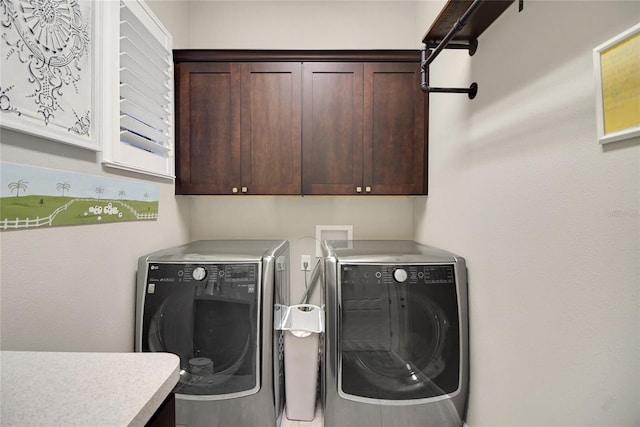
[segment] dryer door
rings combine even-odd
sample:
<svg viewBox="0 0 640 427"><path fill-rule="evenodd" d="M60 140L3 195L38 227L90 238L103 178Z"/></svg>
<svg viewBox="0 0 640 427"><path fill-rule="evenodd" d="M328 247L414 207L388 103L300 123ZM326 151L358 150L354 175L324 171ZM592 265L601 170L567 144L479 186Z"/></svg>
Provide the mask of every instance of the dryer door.
<svg viewBox="0 0 640 427"><path fill-rule="evenodd" d="M378 399L394 401L433 398L447 394L451 395L458 390L460 380L459 331L457 297L453 265L351 265L341 265L339 292L340 303L339 336L339 391L342 396L357 400Z"/></svg>
<svg viewBox="0 0 640 427"><path fill-rule="evenodd" d="M173 264L151 263L148 270L144 309L143 338L142 347L143 351L171 352L179 356L181 363L180 380L174 391L184 397L217 399L244 396L259 391L258 360L259 281L260 270L258 264Z"/></svg>

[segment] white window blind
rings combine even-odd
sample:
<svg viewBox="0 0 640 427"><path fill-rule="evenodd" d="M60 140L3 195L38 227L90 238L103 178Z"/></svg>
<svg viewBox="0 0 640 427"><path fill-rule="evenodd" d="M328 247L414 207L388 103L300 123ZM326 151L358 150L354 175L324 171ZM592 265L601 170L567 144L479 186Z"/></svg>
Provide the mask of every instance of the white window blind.
<svg viewBox="0 0 640 427"><path fill-rule="evenodd" d="M118 88L119 136L112 150L107 151L105 160L108 165L173 178L173 70L171 48L171 37L143 2L138 0L120 0L119 5L119 29L118 62L119 84Z"/></svg>

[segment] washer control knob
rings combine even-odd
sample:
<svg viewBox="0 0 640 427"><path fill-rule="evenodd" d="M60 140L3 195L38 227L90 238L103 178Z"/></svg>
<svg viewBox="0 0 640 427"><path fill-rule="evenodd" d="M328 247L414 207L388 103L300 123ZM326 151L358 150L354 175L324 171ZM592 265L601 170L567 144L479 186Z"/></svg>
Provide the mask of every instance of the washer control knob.
<svg viewBox="0 0 640 427"><path fill-rule="evenodd" d="M203 267L197 267L193 270L192 275L195 280L200 281L204 279L206 277L207 273L206 269Z"/></svg>
<svg viewBox="0 0 640 427"><path fill-rule="evenodd" d="M406 270L402 269L403 268L399 268L394 271L393 276L396 281L401 283L406 281L408 276Z"/></svg>

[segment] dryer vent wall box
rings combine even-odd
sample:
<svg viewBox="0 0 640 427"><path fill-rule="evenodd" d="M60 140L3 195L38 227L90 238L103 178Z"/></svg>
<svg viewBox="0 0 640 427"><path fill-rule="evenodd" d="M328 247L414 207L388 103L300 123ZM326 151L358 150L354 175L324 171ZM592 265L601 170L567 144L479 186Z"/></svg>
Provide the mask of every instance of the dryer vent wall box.
<svg viewBox="0 0 640 427"><path fill-rule="evenodd" d="M181 425L199 425L205 420L219 420L217 426L252 425L274 427L280 424L284 406L283 331L274 329L274 321L279 327L283 309L289 304L289 243L284 240L224 241L196 241L183 246L158 251L140 258L138 267L136 333L135 350L141 352L169 352L180 356L180 379L174 390L176 394L176 424Z"/></svg>
<svg viewBox="0 0 640 427"><path fill-rule="evenodd" d="M316 257L321 257L322 255L321 245L323 240L341 241L345 241L345 247L347 242L353 240L353 225L316 225Z"/></svg>
<svg viewBox="0 0 640 427"><path fill-rule="evenodd" d="M326 318L325 353L323 362L325 423L333 427L350 427L365 419L392 419L394 427L433 426L459 427L463 425L468 389L468 339L466 260L451 253L409 241L355 241L347 248L334 246L332 241L323 241L323 261L325 269L325 294Z"/></svg>

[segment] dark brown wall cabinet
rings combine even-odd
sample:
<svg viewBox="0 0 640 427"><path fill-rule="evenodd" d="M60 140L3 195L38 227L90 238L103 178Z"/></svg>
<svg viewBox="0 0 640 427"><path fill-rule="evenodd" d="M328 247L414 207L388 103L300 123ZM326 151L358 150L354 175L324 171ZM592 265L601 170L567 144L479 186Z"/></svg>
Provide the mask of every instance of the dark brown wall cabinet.
<svg viewBox="0 0 640 427"><path fill-rule="evenodd" d="M181 63L177 69L177 130L177 193L182 194L300 194L301 152L300 65L293 63Z"/></svg>
<svg viewBox="0 0 640 427"><path fill-rule="evenodd" d="M241 51L175 51L177 111L177 194L302 194L309 195L406 194L426 194L426 98L420 89L420 53L416 51L353 52Z"/></svg>
<svg viewBox="0 0 640 427"><path fill-rule="evenodd" d="M303 71L303 194L422 194L426 193L425 178L425 101L419 87L419 65L410 63L304 63Z"/></svg>

